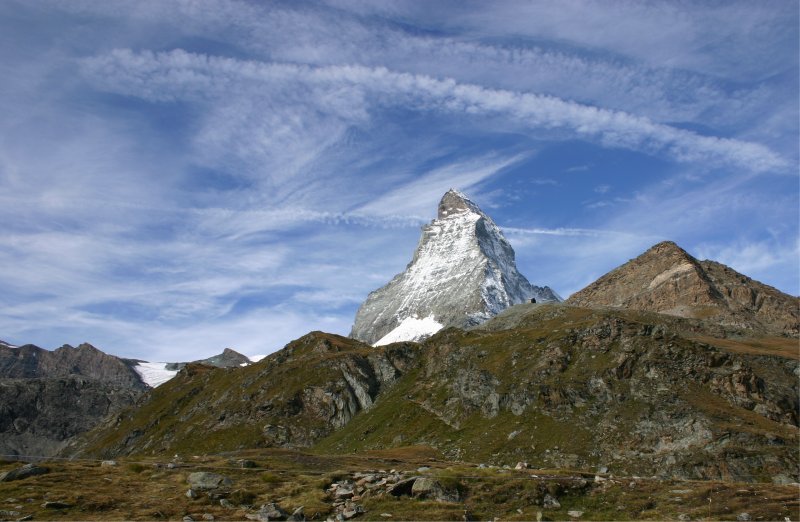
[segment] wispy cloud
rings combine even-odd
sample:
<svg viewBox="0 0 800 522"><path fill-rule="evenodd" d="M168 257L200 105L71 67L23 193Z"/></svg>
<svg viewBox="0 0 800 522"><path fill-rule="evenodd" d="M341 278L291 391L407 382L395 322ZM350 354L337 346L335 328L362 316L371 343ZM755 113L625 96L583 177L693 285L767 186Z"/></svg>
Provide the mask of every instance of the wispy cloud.
<svg viewBox="0 0 800 522"><path fill-rule="evenodd" d="M711 166L733 166L758 172L781 170L788 168L787 161L763 145L732 139L700 135L694 132L656 123L648 119L623 112L588 106L548 96L494 89L421 75L394 72L386 69L355 66L312 67L236 60L189 53L182 50L160 53L145 52L137 53L122 49L109 54L84 60L82 65L85 75L100 89L144 98L153 101L194 100L227 96L242 90L268 86L282 93L293 87L311 91L302 94L314 100L330 114L350 122L363 121L373 104L434 109L451 113L506 117L523 128L567 130L577 138L597 141L606 146L626 148L665 155L679 162L705 163ZM330 106L327 101L339 100Z"/></svg>

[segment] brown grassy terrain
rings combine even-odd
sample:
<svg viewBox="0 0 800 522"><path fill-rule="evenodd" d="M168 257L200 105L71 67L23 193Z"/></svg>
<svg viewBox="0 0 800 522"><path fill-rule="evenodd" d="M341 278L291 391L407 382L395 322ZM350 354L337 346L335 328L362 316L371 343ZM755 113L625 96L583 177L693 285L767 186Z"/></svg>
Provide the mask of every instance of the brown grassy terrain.
<svg viewBox="0 0 800 522"><path fill-rule="evenodd" d="M478 468L470 464L443 462L435 450L423 446L343 456L325 456L287 450L255 450L215 456L187 456L180 459L173 470L165 466L167 459L122 459L113 467L101 466L99 461L60 461L41 463L51 469L50 473L17 481L0 483L0 519L14 519L32 514L34 520L180 520L188 514L198 521L207 513L219 520L241 520L267 502L276 502L289 512L302 505L307 519L324 520L333 513L326 487L356 471L395 469L434 477L444 486L460 490L463 499L457 503L388 496L365 498L361 503L366 510L357 520L462 520L465 514L471 519L536 520L540 512L543 520L570 520L569 511L583 511L580 520L676 520L681 513L695 520L733 520L744 511L754 520L800 520L799 488L795 485L724 483L709 481L664 481L606 476L598 483L592 475L562 470L516 470L497 468ZM235 503L249 503L255 507L225 508L205 494L196 499L187 498L187 475L194 471L212 471L230 477L234 483L222 495ZM541 506L545 493L559 500L561 507L546 509ZM46 501L64 501L72 506L58 510L42 507ZM244 457L257 463L257 468L243 469L236 462ZM0 472L12 469L20 463L0 463ZM423 464L431 469L416 472Z"/></svg>

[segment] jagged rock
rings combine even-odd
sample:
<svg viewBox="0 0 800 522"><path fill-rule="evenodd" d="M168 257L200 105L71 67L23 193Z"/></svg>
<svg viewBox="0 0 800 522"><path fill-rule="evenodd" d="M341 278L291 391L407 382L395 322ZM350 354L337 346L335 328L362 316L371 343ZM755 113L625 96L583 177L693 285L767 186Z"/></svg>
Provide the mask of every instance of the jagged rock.
<svg viewBox="0 0 800 522"><path fill-rule="evenodd" d="M232 485L232 480L229 478L219 474L208 472L194 472L188 475L187 480L193 490L211 490Z"/></svg>
<svg viewBox="0 0 800 522"><path fill-rule="evenodd" d="M8 482L18 480L22 480L34 476L49 473L49 468L39 466L32 464L27 464L20 467L0 474L0 482Z"/></svg>
<svg viewBox="0 0 800 522"><path fill-rule="evenodd" d="M560 301L560 297L547 287L532 286L516 269L514 251L497 226L479 207L460 192L449 190L439 204L438 217L423 229L422 236L412 259L405 271L397 275L385 286L371 293L358 310L350 336L370 344L381 345L392 342L421 340L444 327L465 327L480 324L511 305L527 302L532 298L542 301Z"/></svg>

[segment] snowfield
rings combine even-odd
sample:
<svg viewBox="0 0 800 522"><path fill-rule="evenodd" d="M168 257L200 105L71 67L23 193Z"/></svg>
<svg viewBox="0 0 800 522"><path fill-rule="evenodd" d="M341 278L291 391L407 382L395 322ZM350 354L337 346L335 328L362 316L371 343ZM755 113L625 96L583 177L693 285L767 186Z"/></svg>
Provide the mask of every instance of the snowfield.
<svg viewBox="0 0 800 522"><path fill-rule="evenodd" d="M415 317L409 317L403 320L398 326L372 345L377 347L395 342L406 341L420 341L438 332L444 326L435 320L432 315L422 319Z"/></svg>
<svg viewBox="0 0 800 522"><path fill-rule="evenodd" d="M140 376L145 383L153 388L157 387L173 378L179 371L168 370L165 368L168 363L160 362L141 362L135 366L134 369Z"/></svg>

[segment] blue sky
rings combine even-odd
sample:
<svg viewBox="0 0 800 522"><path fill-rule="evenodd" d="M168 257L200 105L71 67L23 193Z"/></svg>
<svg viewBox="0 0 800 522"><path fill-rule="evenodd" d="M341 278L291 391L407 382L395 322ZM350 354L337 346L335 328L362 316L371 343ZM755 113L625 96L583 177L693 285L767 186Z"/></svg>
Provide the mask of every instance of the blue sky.
<svg viewBox="0 0 800 522"><path fill-rule="evenodd" d="M466 192L505 230L516 251L519 269L535 284L551 286L565 297L661 240L672 239L697 257L714 259L796 296L800 261L798 241L798 5L797 1L664 2L598 0L473 2L467 1L332 0L323 2L6 0L0 4L0 231L0 339L50 348L87 341L111 353L150 360L200 359L230 347L248 354L269 353L312 329L346 334L363 298L405 267L419 238L419 227L433 218L439 197L452 186Z"/></svg>

